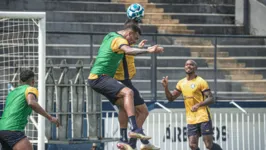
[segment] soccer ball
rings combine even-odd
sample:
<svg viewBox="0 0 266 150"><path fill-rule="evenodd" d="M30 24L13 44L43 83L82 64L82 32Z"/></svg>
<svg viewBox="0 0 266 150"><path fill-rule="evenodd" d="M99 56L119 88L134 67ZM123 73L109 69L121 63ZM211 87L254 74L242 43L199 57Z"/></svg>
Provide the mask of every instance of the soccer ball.
<svg viewBox="0 0 266 150"><path fill-rule="evenodd" d="M130 19L136 20L136 21L140 22L144 15L144 9L140 4L136 3L135 3L133 4L132 4L128 7L127 12L127 17Z"/></svg>

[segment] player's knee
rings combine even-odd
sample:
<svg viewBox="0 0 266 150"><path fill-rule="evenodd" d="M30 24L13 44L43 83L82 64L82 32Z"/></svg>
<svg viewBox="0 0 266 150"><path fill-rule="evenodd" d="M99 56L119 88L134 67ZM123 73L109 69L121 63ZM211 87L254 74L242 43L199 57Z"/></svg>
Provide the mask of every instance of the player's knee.
<svg viewBox="0 0 266 150"><path fill-rule="evenodd" d="M130 89L129 89L125 91L125 96L133 97L134 96L134 92Z"/></svg>
<svg viewBox="0 0 266 150"><path fill-rule="evenodd" d="M189 146L191 150L197 150L198 146L198 145L194 143L190 143Z"/></svg>

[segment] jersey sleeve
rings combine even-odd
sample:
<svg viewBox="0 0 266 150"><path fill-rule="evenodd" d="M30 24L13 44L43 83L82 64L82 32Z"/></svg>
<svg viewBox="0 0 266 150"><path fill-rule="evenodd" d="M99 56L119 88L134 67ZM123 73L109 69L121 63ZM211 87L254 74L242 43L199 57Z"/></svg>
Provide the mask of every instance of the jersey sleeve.
<svg viewBox="0 0 266 150"><path fill-rule="evenodd" d="M32 87L28 87L25 92L25 94L26 98L28 94L34 94L37 99L38 99L38 90L36 88Z"/></svg>
<svg viewBox="0 0 266 150"><path fill-rule="evenodd" d="M209 87L209 86L206 80L201 80L200 87L201 92L204 92L210 90Z"/></svg>
<svg viewBox="0 0 266 150"><path fill-rule="evenodd" d="M124 51L120 49L123 45L129 45L128 41L125 39L121 37L118 37L116 38L112 41L111 48L113 52L120 53L118 54L124 53Z"/></svg>
<svg viewBox="0 0 266 150"><path fill-rule="evenodd" d="M182 93L181 85L181 81L179 81L176 85L175 91L176 90Z"/></svg>

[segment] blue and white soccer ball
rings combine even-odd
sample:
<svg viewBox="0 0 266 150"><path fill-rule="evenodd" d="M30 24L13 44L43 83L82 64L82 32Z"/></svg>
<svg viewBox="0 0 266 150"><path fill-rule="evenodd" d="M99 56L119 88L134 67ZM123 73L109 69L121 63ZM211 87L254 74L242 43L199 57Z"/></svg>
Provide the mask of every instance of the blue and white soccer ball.
<svg viewBox="0 0 266 150"><path fill-rule="evenodd" d="M135 20L139 22L144 16L144 9L140 4L136 3L135 3L133 4L132 4L128 7L127 12L127 16L130 20L131 19Z"/></svg>

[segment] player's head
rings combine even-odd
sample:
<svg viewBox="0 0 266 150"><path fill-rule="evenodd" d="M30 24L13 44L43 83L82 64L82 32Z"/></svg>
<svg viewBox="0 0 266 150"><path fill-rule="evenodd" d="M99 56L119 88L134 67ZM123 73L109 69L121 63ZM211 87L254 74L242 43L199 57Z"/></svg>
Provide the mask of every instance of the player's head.
<svg viewBox="0 0 266 150"><path fill-rule="evenodd" d="M125 39L129 42L130 45L135 44L139 38L139 37L141 34L141 30L139 26L137 26L139 25L133 22L134 21L129 21L125 23L124 28L125 33L124 35Z"/></svg>
<svg viewBox="0 0 266 150"><path fill-rule="evenodd" d="M197 63L193 60L187 60L185 64L185 70L186 74L194 74L197 69Z"/></svg>
<svg viewBox="0 0 266 150"><path fill-rule="evenodd" d="M138 22L136 20L132 19L127 19L124 24L124 26L130 25L133 24L138 25Z"/></svg>
<svg viewBox="0 0 266 150"><path fill-rule="evenodd" d="M28 84L32 86L34 85L34 72L30 70L25 70L20 73L20 78L21 82L26 83L24 84Z"/></svg>

